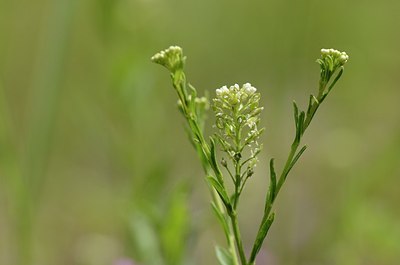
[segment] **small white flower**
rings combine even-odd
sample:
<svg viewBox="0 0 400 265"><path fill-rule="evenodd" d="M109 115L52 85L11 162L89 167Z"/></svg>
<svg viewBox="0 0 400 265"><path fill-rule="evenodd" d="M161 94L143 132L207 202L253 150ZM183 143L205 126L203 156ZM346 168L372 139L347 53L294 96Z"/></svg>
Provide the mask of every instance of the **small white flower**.
<svg viewBox="0 0 400 265"><path fill-rule="evenodd" d="M229 93L229 88L228 90L227 86L224 86L218 89L216 89L216 93L218 97L224 96L225 95Z"/></svg>
<svg viewBox="0 0 400 265"><path fill-rule="evenodd" d="M243 86L243 88L246 94L251 95L255 93L258 90L249 83L245 83Z"/></svg>
<svg viewBox="0 0 400 265"><path fill-rule="evenodd" d="M165 50L166 53L173 52L182 52L182 48L178 46L171 46Z"/></svg>
<svg viewBox="0 0 400 265"><path fill-rule="evenodd" d="M163 59L164 59L165 56L163 52L159 52L161 53L158 53L151 57L151 60L155 62L159 61Z"/></svg>
<svg viewBox="0 0 400 265"><path fill-rule="evenodd" d="M349 56L344 52L342 52L339 58L340 62L343 64L347 62L349 58Z"/></svg>

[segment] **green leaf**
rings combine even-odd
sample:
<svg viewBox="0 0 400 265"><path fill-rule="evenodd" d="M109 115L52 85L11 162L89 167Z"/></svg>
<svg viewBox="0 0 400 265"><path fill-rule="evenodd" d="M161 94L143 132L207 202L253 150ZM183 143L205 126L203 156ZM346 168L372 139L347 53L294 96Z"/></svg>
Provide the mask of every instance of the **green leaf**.
<svg viewBox="0 0 400 265"><path fill-rule="evenodd" d="M336 76L334 80L329 87L327 93L329 93L332 88L333 88L336 83L340 78L343 73L344 69L343 71L343 67L341 67L340 71L337 76Z"/></svg>
<svg viewBox="0 0 400 265"><path fill-rule="evenodd" d="M267 208L271 206L275 198L276 194L275 195L276 189L276 173L274 167L274 160L273 157L270 161L270 183L269 188L266 205L265 206L265 210L266 212Z"/></svg>
<svg viewBox="0 0 400 265"><path fill-rule="evenodd" d="M265 238L268 232L270 227L272 224L274 220L274 213L272 213L261 225L256 238L251 254L250 258L250 262L254 261L257 255L261 248Z"/></svg>
<svg viewBox="0 0 400 265"><path fill-rule="evenodd" d="M196 119L197 121L196 108L195 100L197 96L197 93L194 87L189 84L190 92L191 92L190 94L189 101L190 99L189 103L189 107L191 111L192 114L196 115Z"/></svg>
<svg viewBox="0 0 400 265"><path fill-rule="evenodd" d="M304 131L303 130L304 126L305 114L304 110L303 112L302 110L298 116L298 117L296 125L296 132L295 143L300 143L300 139Z"/></svg>
<svg viewBox="0 0 400 265"><path fill-rule="evenodd" d="M317 59L316 61L319 65L323 66L324 62L322 59Z"/></svg>
<svg viewBox="0 0 400 265"><path fill-rule="evenodd" d="M297 129L298 126L298 116L299 110L297 105L295 101L293 101L294 113L295 123Z"/></svg>
<svg viewBox="0 0 400 265"><path fill-rule="evenodd" d="M218 260L220 264L221 265L233 265L234 263L234 261L231 253L226 249L222 247L218 246L216 246L215 249Z"/></svg>
<svg viewBox="0 0 400 265"><path fill-rule="evenodd" d="M314 105L314 103L319 104L319 102L315 96L311 94L309 98L309 103L307 111L307 116L311 115L311 111Z"/></svg>
<svg viewBox="0 0 400 265"><path fill-rule="evenodd" d="M302 148L293 159L291 163L288 168L286 176L289 173L292 168L296 163L306 149L307 147L306 145L302 147Z"/></svg>
<svg viewBox="0 0 400 265"><path fill-rule="evenodd" d="M218 181L218 180L210 176L209 176L206 178L208 182L217 192L225 206L229 213L232 209L230 202L229 197L224 187Z"/></svg>
<svg viewBox="0 0 400 265"><path fill-rule="evenodd" d="M224 215L218 208L213 201L211 204L214 212L223 228L224 232L225 235L228 242L229 242L229 238L230 234L229 225Z"/></svg>
<svg viewBox="0 0 400 265"><path fill-rule="evenodd" d="M211 148L210 153L210 162L213 169L219 182L222 183L223 183L222 174L219 168L216 157L215 141L213 137L210 137Z"/></svg>
<svg viewBox="0 0 400 265"><path fill-rule="evenodd" d="M191 95L195 96L193 97L197 96L197 92L195 88L192 84L188 83L188 86L191 92Z"/></svg>

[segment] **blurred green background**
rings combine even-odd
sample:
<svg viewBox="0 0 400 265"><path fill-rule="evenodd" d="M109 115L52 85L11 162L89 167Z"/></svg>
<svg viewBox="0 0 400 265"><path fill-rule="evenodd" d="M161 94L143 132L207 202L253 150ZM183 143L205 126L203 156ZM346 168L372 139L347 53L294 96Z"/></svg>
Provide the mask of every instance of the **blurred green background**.
<svg viewBox="0 0 400 265"><path fill-rule="evenodd" d="M278 168L287 154L294 133L291 106L293 98L304 108L310 93L316 90L319 74L318 59L320 48L334 48L346 51L350 56L344 75L320 110L305 139L309 147L281 193L276 208L277 216L258 264L279 265L398 265L400 258L400 144L399 76L400 66L399 1L316 1L277 1L90 0L0 0L0 264L42 264L89 265L124 264L161 265L216 264L214 244L224 244L224 238L209 206L210 197L203 179L201 167L183 129L184 122L176 108L176 98L166 71L148 60L154 53L171 45L181 45L188 57L187 68L188 78L202 93L229 84L250 82L261 91L265 108L262 125L266 127L262 159L242 201L240 223L247 247L253 242L261 214L267 182L267 160L275 156Z"/></svg>

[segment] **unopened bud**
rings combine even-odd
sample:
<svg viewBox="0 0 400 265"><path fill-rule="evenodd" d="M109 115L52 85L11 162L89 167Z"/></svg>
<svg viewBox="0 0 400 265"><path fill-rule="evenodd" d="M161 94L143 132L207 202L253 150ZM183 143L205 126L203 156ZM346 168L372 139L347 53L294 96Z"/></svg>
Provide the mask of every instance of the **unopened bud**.
<svg viewBox="0 0 400 265"><path fill-rule="evenodd" d="M251 177L254 173L253 169L251 168L249 169L248 169L247 173L247 177Z"/></svg>
<svg viewBox="0 0 400 265"><path fill-rule="evenodd" d="M238 161L242 158L241 153L237 153L234 155L234 159L237 161Z"/></svg>
<svg viewBox="0 0 400 265"><path fill-rule="evenodd" d="M227 163L225 159L223 158L222 157L221 164L223 167L227 167Z"/></svg>

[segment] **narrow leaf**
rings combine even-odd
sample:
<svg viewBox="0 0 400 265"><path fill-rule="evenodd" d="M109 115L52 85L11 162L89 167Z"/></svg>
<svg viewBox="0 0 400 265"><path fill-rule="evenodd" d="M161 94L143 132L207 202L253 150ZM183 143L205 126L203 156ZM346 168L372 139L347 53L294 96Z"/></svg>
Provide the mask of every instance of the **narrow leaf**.
<svg viewBox="0 0 400 265"><path fill-rule="evenodd" d="M234 264L232 254L226 249L222 247L218 246L216 246L215 249L218 260L220 264L221 265L232 265Z"/></svg>
<svg viewBox="0 0 400 265"><path fill-rule="evenodd" d="M295 123L297 129L298 126L298 116L299 110L297 105L295 101L293 101L294 113Z"/></svg>
<svg viewBox="0 0 400 265"><path fill-rule="evenodd" d="M332 88L333 88L336 83L340 78L343 73L344 69L343 71L343 67L341 67L340 71L337 76L336 76L334 80L331 84L328 89L328 93L327 91L328 94Z"/></svg>
<svg viewBox="0 0 400 265"><path fill-rule="evenodd" d="M291 163L288 168L286 176L289 173L292 168L296 163L306 149L307 147L306 145L302 147L302 148L293 159Z"/></svg>
<svg viewBox="0 0 400 265"><path fill-rule="evenodd" d="M274 161L273 157L270 161L270 189L271 195L270 193L271 198L270 199L271 203L272 203L275 197L276 185L276 173L274 167Z"/></svg>
<svg viewBox="0 0 400 265"><path fill-rule="evenodd" d="M271 207L276 195L275 193L276 191L276 173L274 167L274 161L273 157L270 161L270 179L269 190L266 199L264 212L267 212L268 208L270 208Z"/></svg>
<svg viewBox="0 0 400 265"><path fill-rule="evenodd" d="M210 153L210 161L213 169L219 182L222 183L223 183L222 174L219 168L216 157L215 142L214 138L212 137L210 137L211 148Z"/></svg>
<svg viewBox="0 0 400 265"><path fill-rule="evenodd" d="M229 197L226 192L225 188L218 182L218 180L210 176L209 176L206 178L210 185L216 190L222 201L226 207L228 211L231 211L232 209L230 203Z"/></svg>
<svg viewBox="0 0 400 265"><path fill-rule="evenodd" d="M257 255L261 248L265 238L268 232L270 227L272 224L274 220L274 213L273 213L262 223L257 235L251 254L250 258L250 262L254 261Z"/></svg>
<svg viewBox="0 0 400 265"><path fill-rule="evenodd" d="M213 201L211 204L214 212L218 219L220 223L223 228L227 240L229 243L229 239L230 233L229 226L226 219L224 215L218 208Z"/></svg>
<svg viewBox="0 0 400 265"><path fill-rule="evenodd" d="M308 100L307 116L309 116L313 105L314 105L313 99L315 98L314 95L311 94L309 99Z"/></svg>
<svg viewBox="0 0 400 265"><path fill-rule="evenodd" d="M304 131L303 130L304 126L305 114L304 110L303 112L302 110L299 116L299 129L298 127L299 133L299 139L298 139L300 142L300 137L301 137Z"/></svg>

